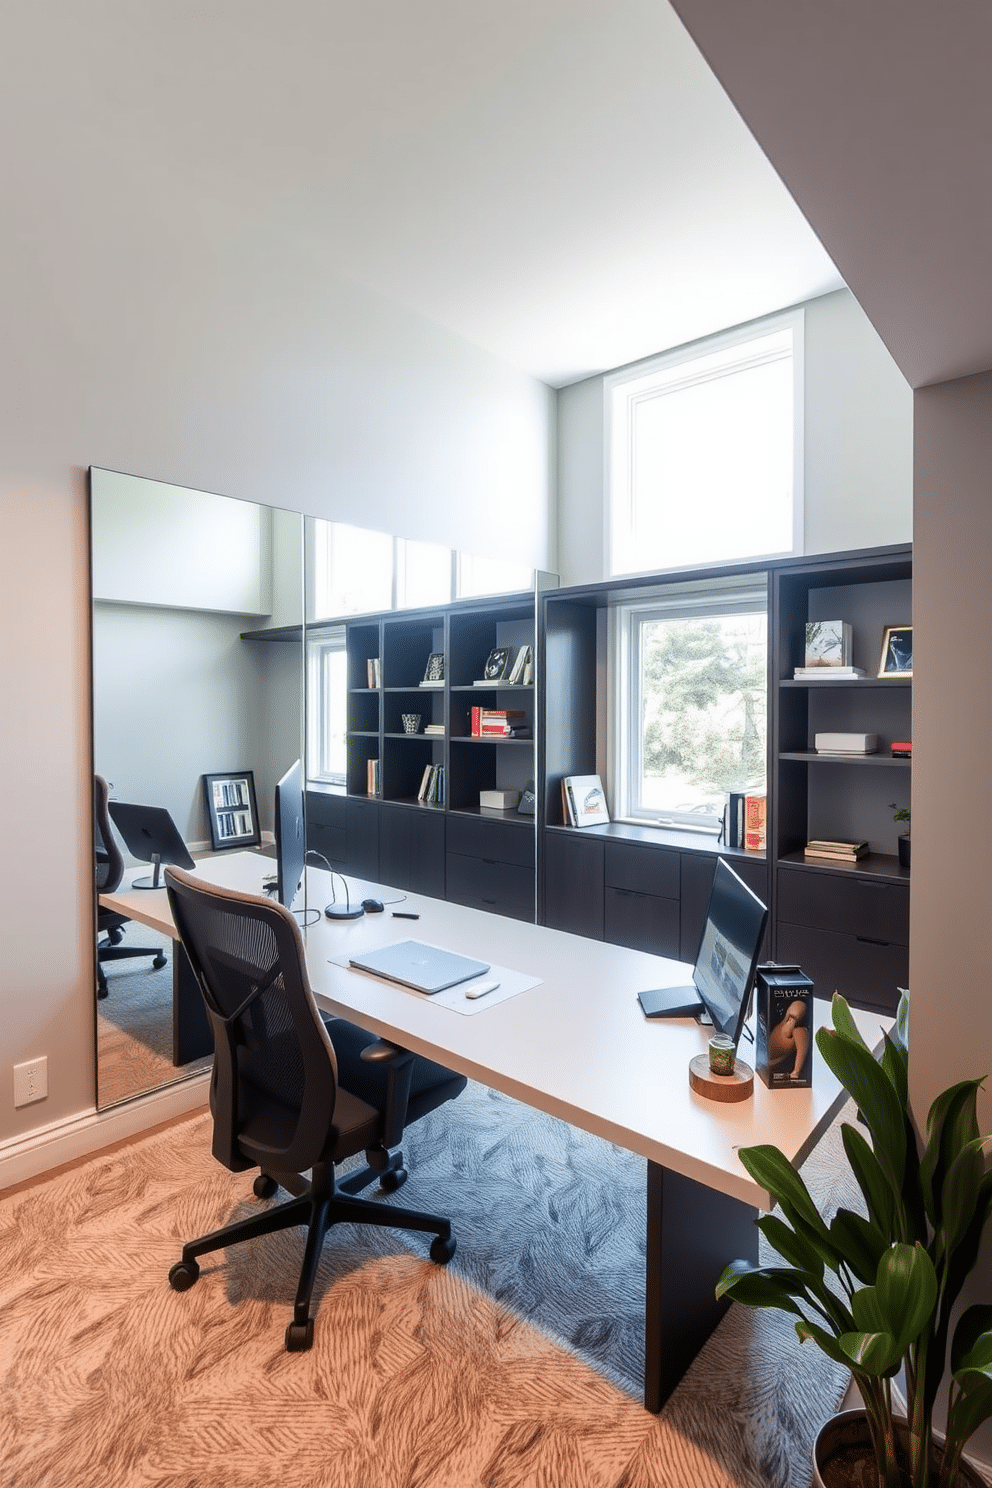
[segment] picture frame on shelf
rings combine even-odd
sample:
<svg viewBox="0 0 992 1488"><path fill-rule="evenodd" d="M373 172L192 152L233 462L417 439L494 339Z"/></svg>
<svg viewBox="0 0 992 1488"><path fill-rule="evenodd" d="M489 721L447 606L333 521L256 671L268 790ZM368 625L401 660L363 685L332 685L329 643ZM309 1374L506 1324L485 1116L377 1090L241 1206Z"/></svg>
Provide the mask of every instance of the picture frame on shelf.
<svg viewBox="0 0 992 1488"><path fill-rule="evenodd" d="M879 677L895 676L913 678L913 625L895 625L886 627L884 631L878 673Z"/></svg>
<svg viewBox="0 0 992 1488"><path fill-rule="evenodd" d="M213 851L258 846L261 840L253 774L249 769L240 771L206 774L202 778Z"/></svg>
<svg viewBox="0 0 992 1488"><path fill-rule="evenodd" d="M512 668L514 648L507 646L493 648L487 659L483 672L483 679L487 682L494 682L504 680Z"/></svg>
<svg viewBox="0 0 992 1488"><path fill-rule="evenodd" d="M443 652L429 654L421 686L442 686L444 681L444 664L445 660Z"/></svg>

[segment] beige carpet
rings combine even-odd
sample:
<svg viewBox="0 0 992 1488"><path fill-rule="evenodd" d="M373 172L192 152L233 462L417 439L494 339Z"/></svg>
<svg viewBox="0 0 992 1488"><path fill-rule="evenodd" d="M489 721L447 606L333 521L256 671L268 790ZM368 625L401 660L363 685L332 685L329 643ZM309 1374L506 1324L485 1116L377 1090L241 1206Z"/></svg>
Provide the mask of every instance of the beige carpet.
<svg viewBox="0 0 992 1488"><path fill-rule="evenodd" d="M809 1348L801 1350L786 1320L733 1308L659 1419L646 1414L635 1396L507 1306L498 1266L520 1267L501 1228L502 1200L479 1223L459 1217L458 1188L447 1171L460 1250L447 1270L428 1262L417 1238L339 1226L325 1244L313 1351L289 1356L283 1349L303 1240L296 1230L204 1259L200 1282L186 1295L171 1291L166 1275L186 1239L257 1208L248 1175L230 1175L209 1157L209 1120L199 1117L0 1202L0 1481L22 1488L139 1488L270 1488L546 1488L672 1488L809 1483L809 1439L839 1398L845 1381ZM533 1112L472 1086L442 1123L455 1137L455 1166L465 1157L457 1136L472 1126L473 1108L506 1124L517 1111L533 1137ZM439 1199L426 1166L413 1173L398 1202L431 1208ZM575 1232L558 1237L577 1256L591 1245L585 1209ZM637 1359L619 1358L612 1374L637 1373ZM616 1149L597 1143L594 1159L603 1168ZM523 1295L541 1295L541 1275L527 1277ZM835 1165L829 1140L821 1164L828 1175ZM518 1208L534 1209L523 1184ZM618 1348L637 1352L620 1332ZM538 1165L547 1182L551 1157Z"/></svg>

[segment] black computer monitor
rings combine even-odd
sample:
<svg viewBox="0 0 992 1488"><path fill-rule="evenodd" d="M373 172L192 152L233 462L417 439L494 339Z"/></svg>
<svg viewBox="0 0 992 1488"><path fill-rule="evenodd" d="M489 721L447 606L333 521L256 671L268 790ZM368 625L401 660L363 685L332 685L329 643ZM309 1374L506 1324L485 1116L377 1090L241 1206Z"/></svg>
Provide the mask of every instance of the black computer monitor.
<svg viewBox="0 0 992 1488"><path fill-rule="evenodd" d="M304 825L304 799L301 760L296 760L275 786L274 826L277 866L277 896L280 903L291 909L304 872L306 849Z"/></svg>
<svg viewBox="0 0 992 1488"><path fill-rule="evenodd" d="M708 1016L717 1030L730 1036L737 1044L748 1010L752 984L769 910L721 857L717 862L691 985L656 989L639 993L642 1009L648 1017Z"/></svg>
<svg viewBox="0 0 992 1488"><path fill-rule="evenodd" d="M189 870L196 866L169 812L165 808L110 800L108 804L109 813L132 856L139 860L154 863L154 874L133 880L131 887L144 889L165 887L159 872L163 863Z"/></svg>

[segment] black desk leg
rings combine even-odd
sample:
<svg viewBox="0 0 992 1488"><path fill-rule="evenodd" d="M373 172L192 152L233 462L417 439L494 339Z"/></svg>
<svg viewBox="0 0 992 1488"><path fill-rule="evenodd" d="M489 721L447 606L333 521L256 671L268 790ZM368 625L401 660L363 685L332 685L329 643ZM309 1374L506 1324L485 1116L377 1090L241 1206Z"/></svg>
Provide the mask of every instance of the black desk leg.
<svg viewBox="0 0 992 1488"><path fill-rule="evenodd" d="M754 1223L758 1210L650 1161L647 1165L647 1226L645 1364L644 1408L657 1414L730 1304L715 1299L714 1286L726 1262L739 1257L756 1261L759 1233Z"/></svg>
<svg viewBox="0 0 992 1488"><path fill-rule="evenodd" d="M173 1062L176 1067L213 1055L213 1036L199 987L184 949L179 941L173 941Z"/></svg>

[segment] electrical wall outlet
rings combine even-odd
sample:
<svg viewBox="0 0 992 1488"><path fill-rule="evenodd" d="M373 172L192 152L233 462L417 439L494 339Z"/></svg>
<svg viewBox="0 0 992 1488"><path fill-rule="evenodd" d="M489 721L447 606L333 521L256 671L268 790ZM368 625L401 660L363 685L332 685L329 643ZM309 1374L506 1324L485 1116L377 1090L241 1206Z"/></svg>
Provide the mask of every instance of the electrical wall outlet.
<svg viewBox="0 0 992 1488"><path fill-rule="evenodd" d="M14 1086L14 1106L20 1107L46 1099L48 1094L47 1055L13 1066Z"/></svg>

